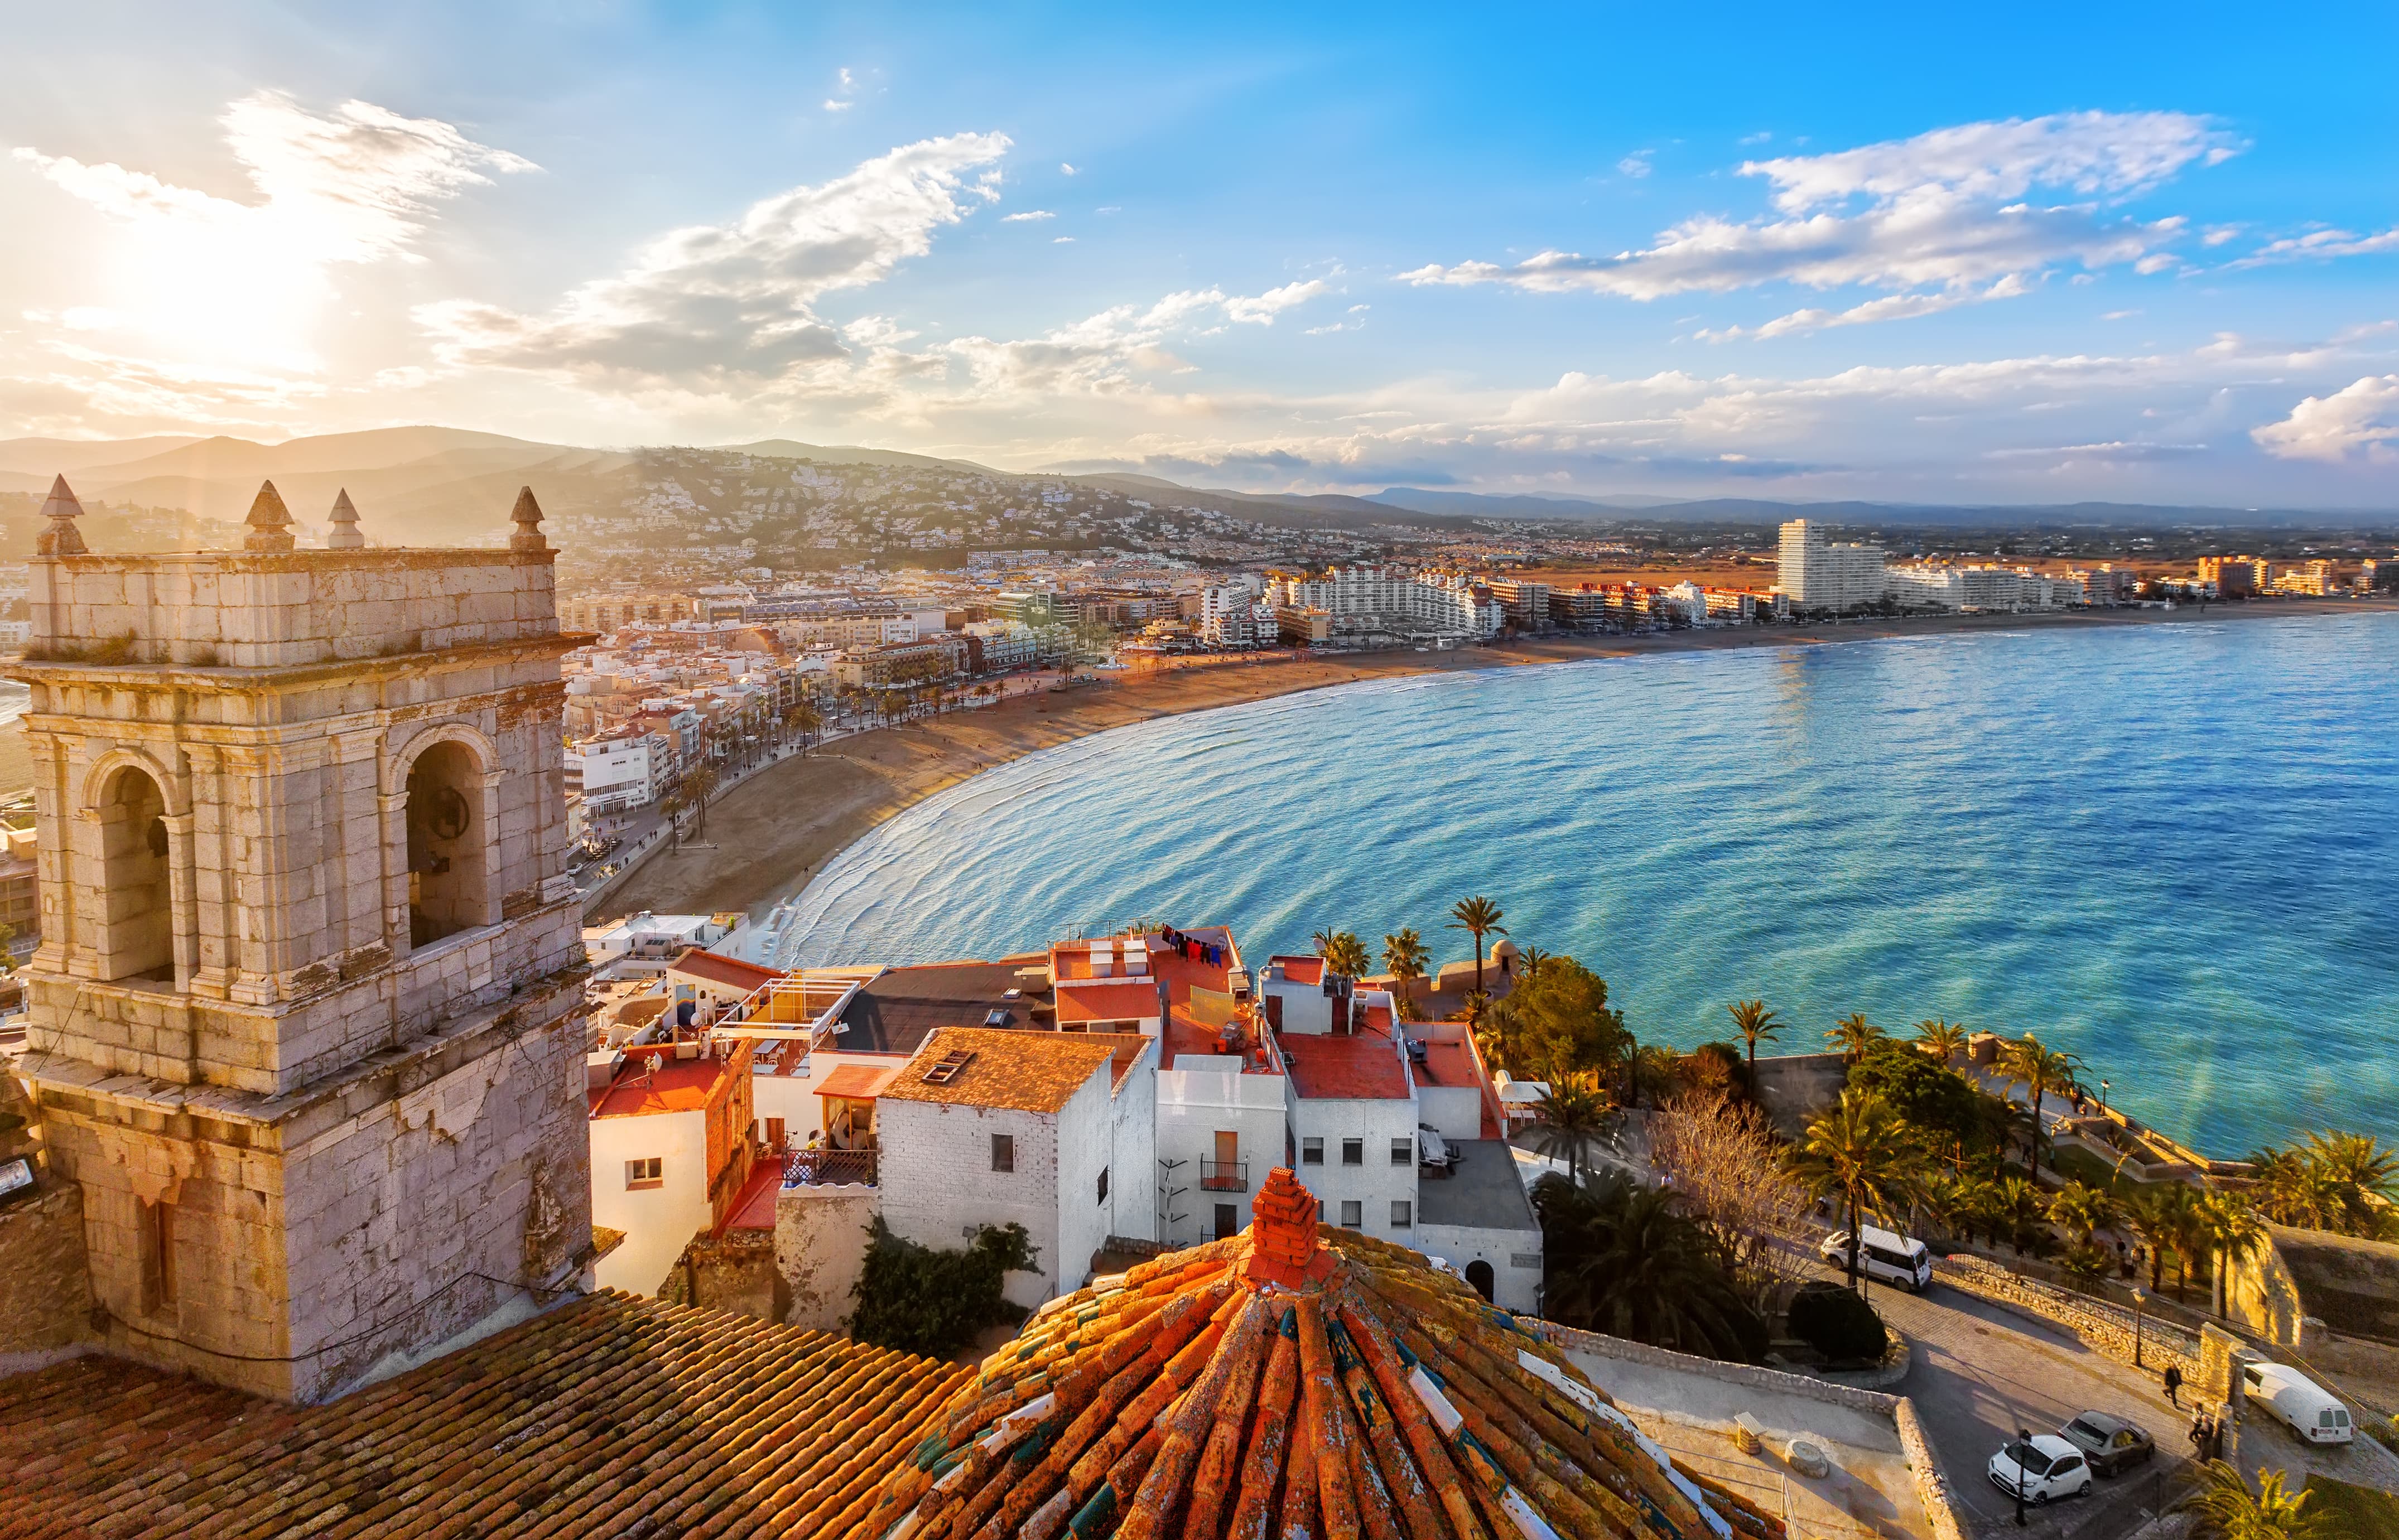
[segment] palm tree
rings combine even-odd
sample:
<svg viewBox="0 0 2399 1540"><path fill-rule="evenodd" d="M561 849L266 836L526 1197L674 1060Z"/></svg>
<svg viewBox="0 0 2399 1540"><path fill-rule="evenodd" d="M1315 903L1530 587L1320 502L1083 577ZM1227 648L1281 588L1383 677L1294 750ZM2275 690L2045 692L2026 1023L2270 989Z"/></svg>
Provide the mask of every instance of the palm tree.
<svg viewBox="0 0 2399 1540"><path fill-rule="evenodd" d="M1842 1090L1839 1102L1809 1123L1802 1139L1786 1155L1786 1169L1815 1197L1838 1199L1846 1215L1850 1243L1847 1270L1851 1288L1857 1288L1864 1216L1872 1215L1888 1220L1909 1208L1921 1191L1918 1170L1919 1155L1904 1124L1879 1096L1851 1088Z"/></svg>
<svg viewBox="0 0 2399 1540"><path fill-rule="evenodd" d="M1855 1012L1841 1020L1824 1034L1827 1043L1841 1051L1847 1062L1856 1064L1874 1044L1886 1038L1888 1034L1869 1022L1864 1013Z"/></svg>
<svg viewBox="0 0 2399 1540"><path fill-rule="evenodd" d="M1334 944L1337 932L1333 929L1320 927L1311 934L1311 948L1319 957L1324 957L1328 955Z"/></svg>
<svg viewBox="0 0 2399 1540"><path fill-rule="evenodd" d="M2188 1274L2194 1204L2198 1193L2186 1183L2175 1182L2153 1188L2136 1188L2125 1206L2129 1222L2149 1250L2151 1292L2162 1291L2164 1259L2169 1252L2176 1257L2185 1279Z"/></svg>
<svg viewBox="0 0 2399 1540"><path fill-rule="evenodd" d="M1412 983L1423 976L1429 954L1417 931L1411 926L1385 936L1382 958L1386 969L1393 976L1397 988L1396 992L1403 1000L1410 999Z"/></svg>
<svg viewBox="0 0 2399 1540"><path fill-rule="evenodd" d="M684 790L697 815L695 831L695 838L705 839L705 817L709 800L718 787L719 774L713 763L704 762L684 777Z"/></svg>
<svg viewBox="0 0 2399 1540"><path fill-rule="evenodd" d="M1762 999L1732 1003L1726 1007L1734 1021L1737 1033L1746 1050L1748 1067L1751 1073L1751 1084L1755 1086L1755 1065L1757 1043L1762 1039L1770 1041L1779 1035L1782 1028L1775 1012L1766 1007Z"/></svg>
<svg viewBox="0 0 2399 1540"><path fill-rule="evenodd" d="M1323 955L1327 967L1333 972L1354 979L1363 976L1370 968L1371 963L1363 944L1354 932L1342 931L1333 936Z"/></svg>
<svg viewBox="0 0 2399 1540"><path fill-rule="evenodd" d="M2332 1230L2341 1228L2346 1216L2344 1196L2335 1174L2309 1157L2303 1149L2268 1147L2253 1153L2249 1159L2258 1184L2257 1196L2259 1206L2274 1223L2299 1228Z"/></svg>
<svg viewBox="0 0 2399 1540"><path fill-rule="evenodd" d="M1516 1049L1517 1007L1511 996L1494 1001L1482 996L1468 996L1469 1018L1477 1046L1486 1064L1496 1071L1517 1074L1518 1064Z"/></svg>
<svg viewBox="0 0 2399 1540"><path fill-rule="evenodd" d="M1588 1076L1571 1076L1553 1081L1527 1138L1531 1146L1543 1154L1566 1159L1575 1186L1581 1187L1589 1143L1606 1130L1614 1110L1610 1097Z"/></svg>
<svg viewBox="0 0 2399 1540"><path fill-rule="evenodd" d="M2121 1214L2121 1207L2109 1192L2075 1181L2049 1198L2048 1209L2050 1221L2073 1233L2081 1246L2091 1246L2096 1229L2113 1223Z"/></svg>
<svg viewBox="0 0 2399 1540"><path fill-rule="evenodd" d="M2302 1152L2305 1162L2338 1198L2342 1232L2371 1239L2389 1239L2399 1223L2392 1206L2399 1201L2399 1150L2362 1134L2324 1131L2311 1135Z"/></svg>
<svg viewBox="0 0 2399 1540"><path fill-rule="evenodd" d="M2309 1490L2289 1491L2284 1470L2260 1470L2256 1492L2251 1490L2236 1467L2219 1459L2202 1466L2198 1487L2176 1503L2172 1511L2194 1514L2191 1540L2347 1540L2345 1529L2332 1513L2306 1511L2311 1493Z"/></svg>
<svg viewBox="0 0 2399 1540"><path fill-rule="evenodd" d="M1500 923L1504 916L1503 911L1488 898L1472 896L1457 902L1449 912L1451 918L1445 928L1462 929L1471 933L1475 953L1475 988L1478 993L1484 990L1484 939L1488 934L1506 935L1506 929Z"/></svg>
<svg viewBox="0 0 2399 1540"><path fill-rule="evenodd" d="M679 849L681 816L688 808L688 798L680 784L668 790L657 799L657 805L665 821L670 837L670 855L674 854Z"/></svg>
<svg viewBox="0 0 2399 1540"><path fill-rule="evenodd" d="M2265 1240L2267 1223L2244 1197L2216 1190L2202 1196L2195 1205L2198 1228L2213 1256L2212 1310L2220 1319L2227 1317L2227 1293L2230 1267Z"/></svg>
<svg viewBox="0 0 2399 1540"><path fill-rule="evenodd" d="M1970 1034L1966 1027L1937 1019L1918 1022L1916 1027L1916 1043L1918 1047L1935 1057L1945 1064L1966 1048Z"/></svg>
<svg viewBox="0 0 2399 1540"><path fill-rule="evenodd" d="M1516 979L1520 984L1533 979L1552 956L1538 946L1528 944L1521 948L1516 960Z"/></svg>
<svg viewBox="0 0 2399 1540"><path fill-rule="evenodd" d="M1767 1344L1765 1325L1740 1291L1723 1248L1702 1225L1678 1209L1673 1193L1615 1176L1580 1188L1551 1174L1536 1183L1530 1196L1542 1223L1545 1259L1544 1314L1564 1322L1656 1345L1740 1361L1755 1361Z"/></svg>
<svg viewBox="0 0 2399 1540"><path fill-rule="evenodd" d="M2045 1134L2042 1102L2047 1090L2071 1087L2081 1066L2076 1055L2048 1049L2031 1033L2002 1046L1997 1068L2004 1080L2025 1085L2031 1094L2034 1167L2039 1169L2040 1145Z"/></svg>

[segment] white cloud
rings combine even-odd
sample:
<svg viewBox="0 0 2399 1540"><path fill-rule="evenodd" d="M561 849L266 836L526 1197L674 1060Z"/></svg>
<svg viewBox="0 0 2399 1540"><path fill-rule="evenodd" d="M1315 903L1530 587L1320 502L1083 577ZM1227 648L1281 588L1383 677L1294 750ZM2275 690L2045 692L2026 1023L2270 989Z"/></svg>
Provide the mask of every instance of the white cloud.
<svg viewBox="0 0 2399 1540"><path fill-rule="evenodd" d="M1071 164L1062 162L1060 168L1062 174L1070 177L1079 174L1078 169Z"/></svg>
<svg viewBox="0 0 2399 1540"><path fill-rule="evenodd" d="M836 95L824 101L823 110L830 113L847 112L856 104L850 98L855 94L856 83L852 71L847 67L840 67L837 72Z"/></svg>
<svg viewBox="0 0 2399 1540"><path fill-rule="evenodd" d="M1226 302L1227 313L1233 321L1270 326L1277 315L1329 291L1331 286L1324 281L1312 279L1291 283L1253 297L1235 296Z"/></svg>
<svg viewBox="0 0 2399 1540"><path fill-rule="evenodd" d="M925 255L938 228L962 221L975 204L997 197L996 165L1010 143L1005 135L964 133L901 146L823 184L797 187L759 201L731 223L672 230L645 246L621 274L583 284L544 317L460 299L422 306L415 313L444 361L655 383L784 378L847 357L843 339L810 308L820 295L878 282L907 259Z"/></svg>
<svg viewBox="0 0 2399 1540"><path fill-rule="evenodd" d="M1643 179L1648 177L1652 171L1651 160L1654 151L1645 149L1627 155L1617 162L1616 169L1620 175L1633 179Z"/></svg>
<svg viewBox="0 0 2399 1540"><path fill-rule="evenodd" d="M2144 191L2194 163L2214 164L2235 151L2205 119L2177 113L2080 113L2032 119L1978 123L1827 155L1744 162L1739 170L1768 182L1773 214L1746 222L1701 214L1662 232L1647 249L1598 257L1552 250L1510 266L1477 261L1421 266L1399 277L1416 285L1501 283L1532 291L1597 291L1644 301L1688 291L1723 292L1781 281L1821 290L1855 286L1903 291L1894 304L1805 313L1783 330L1930 313L1975 299L2024 292L2044 274L2069 263L2090 270L2152 260L2185 231L2180 217L2141 223L2120 215L2105 202ZM2051 204L2026 200L2035 188L2069 192L2084 201Z"/></svg>
<svg viewBox="0 0 2399 1540"><path fill-rule="evenodd" d="M1001 223L1025 223L1050 220L1056 217L1054 211L1044 209L1032 209L1009 214L1002 217Z"/></svg>
<svg viewBox="0 0 2399 1540"><path fill-rule="evenodd" d="M1076 237L1069 236L1063 236L1052 238L1052 244L1068 244L1075 243Z"/></svg>
<svg viewBox="0 0 2399 1540"><path fill-rule="evenodd" d="M1742 146L1760 145L1770 142L1773 136L1770 131L1761 130L1740 138L1737 142Z"/></svg>
<svg viewBox="0 0 2399 1540"><path fill-rule="evenodd" d="M2229 265L2238 269L2282 263L2399 252L2399 226L2375 235L2362 236L2347 230L2326 228L2300 236L2275 240Z"/></svg>
<svg viewBox="0 0 2399 1540"><path fill-rule="evenodd" d="M829 98L822 104L823 110L829 113L838 113L847 111L857 103L851 101Z"/></svg>
<svg viewBox="0 0 2399 1540"><path fill-rule="evenodd" d="M2293 408L2286 419L2254 429L2251 437L2270 454L2280 458L2342 462L2359 458L2377 464L2399 463L2399 372L2377 376L2365 376L2327 397L2308 397Z"/></svg>
<svg viewBox="0 0 2399 1540"><path fill-rule="evenodd" d="M369 263L407 253L436 203L489 180L484 171L516 172L536 169L520 157L470 141L451 124L436 119L410 119L361 100L345 102L327 116L312 114L282 92L262 91L231 103L221 119L227 144L262 197L256 204L224 199L111 163L91 165L19 146L12 156L103 213L167 238L231 241L315 263Z"/></svg>

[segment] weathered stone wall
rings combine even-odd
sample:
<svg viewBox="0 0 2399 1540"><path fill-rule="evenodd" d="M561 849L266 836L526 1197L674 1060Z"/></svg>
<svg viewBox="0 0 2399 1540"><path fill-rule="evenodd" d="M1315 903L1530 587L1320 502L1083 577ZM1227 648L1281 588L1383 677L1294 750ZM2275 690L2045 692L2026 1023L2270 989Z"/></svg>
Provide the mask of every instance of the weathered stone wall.
<svg viewBox="0 0 2399 1540"><path fill-rule="evenodd" d="M105 1096L45 1087L44 1122L56 1168L83 1184L93 1289L111 1319L105 1332L113 1352L281 1398L312 1399L339 1388L387 1351L449 1337L516 1294L518 1285L554 1286L590 1238L590 1181L581 1083L584 1045L573 979L453 1036L420 1043L413 1055L317 1092L274 1123L186 1110L162 1118ZM172 1295L159 1298L145 1248L156 1245L143 1204L171 1207Z"/></svg>
<svg viewBox="0 0 2399 1540"><path fill-rule="evenodd" d="M454 549L313 551L209 552L36 558L31 565L31 650L37 657L82 649L130 637L129 662L242 668L287 667L359 659L556 634L552 553Z"/></svg>
<svg viewBox="0 0 2399 1540"><path fill-rule="evenodd" d="M74 1183L44 1176L37 1190L19 1195L0 1209L0 1375L20 1372L98 1341L91 1326L81 1192Z"/></svg>
<svg viewBox="0 0 2399 1540"><path fill-rule="evenodd" d="M2135 1360L2135 1314L2128 1308L2022 1277L1976 1257L1957 1255L1935 1259L1936 1280L2061 1327L2095 1352L2130 1366ZM2141 1367L2160 1375L2171 1363L2189 1380L2198 1372L2200 1344L2178 1328L2144 1315L2138 1330Z"/></svg>
<svg viewBox="0 0 2399 1540"><path fill-rule="evenodd" d="M787 1292L784 1324L831 1331L841 1331L856 1306L855 1295L881 1201L876 1187L846 1186L785 1188L779 1197L774 1242L776 1267Z"/></svg>
<svg viewBox="0 0 2399 1540"><path fill-rule="evenodd" d="M733 1231L719 1238L697 1236L657 1292L661 1301L744 1314L768 1321L781 1321L790 1293L779 1274L775 1236L758 1231Z"/></svg>

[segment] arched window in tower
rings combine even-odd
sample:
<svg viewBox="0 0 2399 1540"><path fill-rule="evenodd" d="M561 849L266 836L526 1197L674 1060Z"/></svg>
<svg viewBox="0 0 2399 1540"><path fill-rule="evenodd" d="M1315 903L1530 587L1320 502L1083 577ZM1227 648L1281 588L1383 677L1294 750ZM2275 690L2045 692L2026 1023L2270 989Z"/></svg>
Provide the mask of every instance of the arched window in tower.
<svg viewBox="0 0 2399 1540"><path fill-rule="evenodd" d="M173 922L165 798L156 781L144 771L130 766L118 770L106 783L100 810L102 879L101 926L97 939L102 979L173 980Z"/></svg>
<svg viewBox="0 0 2399 1540"><path fill-rule="evenodd" d="M408 776L406 821L411 943L415 948L487 922L483 848L486 837L480 810L482 768L471 750L453 741L433 745L415 759Z"/></svg>

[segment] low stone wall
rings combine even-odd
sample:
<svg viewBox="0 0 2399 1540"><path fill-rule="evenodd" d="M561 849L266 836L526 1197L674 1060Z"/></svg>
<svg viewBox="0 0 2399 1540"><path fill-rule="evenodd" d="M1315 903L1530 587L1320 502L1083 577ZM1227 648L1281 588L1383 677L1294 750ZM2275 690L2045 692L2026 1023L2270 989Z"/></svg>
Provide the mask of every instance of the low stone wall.
<svg viewBox="0 0 2399 1540"><path fill-rule="evenodd" d="M1968 1540L1956 1497L1932 1455L1928 1439L1911 1398L1898 1397L1894 1415L1904 1456L1913 1475L1935 1540Z"/></svg>
<svg viewBox="0 0 2399 1540"><path fill-rule="evenodd" d="M81 1189L77 1184L43 1174L34 1191L18 1196L0 1213L0 1375L24 1371L96 1348L97 1338L92 1329Z"/></svg>
<svg viewBox="0 0 2399 1540"><path fill-rule="evenodd" d="M1960 1254L1935 1259L1935 1278L1942 1283L2064 1329L2090 1349L2128 1366L2135 1362L2135 1314L2128 1308L2028 1278L1982 1259ZM2186 1380L2196 1380L2201 1365L2200 1344L2179 1328L2146 1316L2138 1328L2142 1369L2160 1375L2170 1365L2179 1368Z"/></svg>
<svg viewBox="0 0 2399 1540"><path fill-rule="evenodd" d="M781 1320L789 1295L777 1269L777 1250L773 1236L752 1231L732 1231L719 1238L698 1236L662 1282L657 1296L664 1303L699 1306L748 1315L772 1322Z"/></svg>
<svg viewBox="0 0 2399 1540"><path fill-rule="evenodd" d="M779 1196L774 1247L777 1270L787 1291L785 1324L829 1331L841 1331L855 1304L854 1290L863 1272L865 1257L880 1206L880 1189L865 1185L798 1186L783 1190Z"/></svg>
<svg viewBox="0 0 2399 1540"><path fill-rule="evenodd" d="M1813 1398L1894 1420L1904 1456L1928 1517L1934 1540L1969 1540L1970 1534L1950 1487L1935 1461L1911 1399L1780 1371L1698 1358L1531 1317L1519 1317L1519 1325L1562 1349L1715 1378L1724 1382Z"/></svg>

